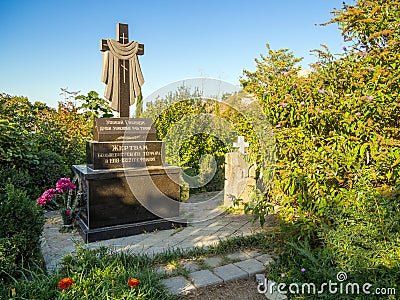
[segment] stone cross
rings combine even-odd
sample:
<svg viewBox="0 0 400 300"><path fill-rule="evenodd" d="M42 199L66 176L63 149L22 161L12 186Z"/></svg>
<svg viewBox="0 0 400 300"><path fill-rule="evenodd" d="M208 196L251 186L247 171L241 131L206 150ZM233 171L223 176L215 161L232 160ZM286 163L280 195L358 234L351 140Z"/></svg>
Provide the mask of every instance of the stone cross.
<svg viewBox="0 0 400 300"><path fill-rule="evenodd" d="M234 142L233 145L234 148L238 148L238 152L242 153L243 154L247 154L247 152L245 150L246 147L249 147L249 143L244 141L244 136L238 136L238 142Z"/></svg>
<svg viewBox="0 0 400 300"><path fill-rule="evenodd" d="M119 75L118 73L120 86L118 87L119 93L119 113L120 117L129 117L130 95L130 86L128 77L129 73L129 64L127 60L119 60ZM128 24L117 23L116 28L116 39L119 43L124 44L128 43ZM107 44L107 40L102 39L100 45L100 50L104 52L110 50ZM139 44L137 55L144 55L144 44Z"/></svg>

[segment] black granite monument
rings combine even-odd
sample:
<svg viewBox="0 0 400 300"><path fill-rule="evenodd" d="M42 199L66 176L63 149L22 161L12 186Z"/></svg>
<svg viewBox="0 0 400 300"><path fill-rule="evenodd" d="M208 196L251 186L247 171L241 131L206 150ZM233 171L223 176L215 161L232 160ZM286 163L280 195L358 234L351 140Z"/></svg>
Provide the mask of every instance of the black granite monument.
<svg viewBox="0 0 400 300"><path fill-rule="evenodd" d="M169 229L175 226L185 225L184 219L179 218L180 187L179 183L181 168L165 165L164 156L164 143L156 140L156 133L151 119L129 118L129 107L140 93L140 87L144 82L136 55L143 54L144 46L135 42L128 42L128 28L126 24L117 24L117 41L109 40L101 40L101 50L106 51L103 57L103 81L107 84L105 96L111 103L111 108L119 112L120 118L100 118L95 121L93 141L87 142L87 165L73 165L74 172L79 176L79 188L82 194L81 209L77 219L78 228L85 242L90 242L132 235L155 230ZM122 48L115 51L116 46Z"/></svg>

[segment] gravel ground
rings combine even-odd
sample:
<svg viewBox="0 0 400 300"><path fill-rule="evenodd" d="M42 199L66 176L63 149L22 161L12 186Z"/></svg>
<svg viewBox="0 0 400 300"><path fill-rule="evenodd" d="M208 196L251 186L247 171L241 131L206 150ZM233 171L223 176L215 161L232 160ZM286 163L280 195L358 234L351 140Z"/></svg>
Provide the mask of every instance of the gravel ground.
<svg viewBox="0 0 400 300"><path fill-rule="evenodd" d="M184 299L214 300L221 300L225 299L234 300L265 300L266 298L264 294L258 293L257 289L257 285L254 276L250 278L233 281L227 283L198 289L196 292L185 297Z"/></svg>

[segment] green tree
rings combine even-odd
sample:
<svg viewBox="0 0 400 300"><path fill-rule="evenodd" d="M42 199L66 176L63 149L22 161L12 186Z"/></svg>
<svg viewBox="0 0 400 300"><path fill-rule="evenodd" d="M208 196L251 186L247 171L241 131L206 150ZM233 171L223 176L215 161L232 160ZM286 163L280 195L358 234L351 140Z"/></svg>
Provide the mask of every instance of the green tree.
<svg viewBox="0 0 400 300"><path fill-rule="evenodd" d="M89 91L87 96L83 95L78 95L74 99L84 101L78 109L81 110L86 117L93 122L95 118L99 118L101 117L106 118L113 117L113 115L107 100L99 97L98 93L94 91Z"/></svg>
<svg viewBox="0 0 400 300"><path fill-rule="evenodd" d="M207 184L199 188L192 189L192 192L219 190L223 188L224 155L227 150L225 145L215 136L201 131L197 134L193 134L198 128L194 128L200 124L206 125L206 120L201 121L204 113L205 115L214 105L199 97L198 91L191 92L188 88L183 86L178 88L175 93L171 93L162 99L159 99L152 103L148 103L146 111L141 115L144 117L152 118L157 132L157 139L162 140L168 139L165 148L166 163L181 166L188 175L195 176L202 172L206 173L210 171L206 166L208 161L202 161L201 158L207 155L212 155L216 162L216 171L212 180ZM189 117L196 116L196 124L193 122L179 122ZM206 174L200 174L200 179L201 177ZM171 128L173 137L171 139Z"/></svg>
<svg viewBox="0 0 400 300"><path fill-rule="evenodd" d="M399 42L397 33L390 34L387 38L380 38L378 43L376 39L380 31L383 20L390 19L390 29L400 23L398 1L358 1L354 7L347 7L335 12L335 17L331 22L338 22L345 35L356 39L355 45L363 45L365 49L361 51L356 46L339 55L332 55L326 47L321 50L314 50L318 61L312 65L313 71L308 77L298 77L295 64L301 60L285 49L274 51L267 45L268 55L256 61L257 71L244 71L244 78L240 81L246 91L257 96L264 108L265 113L273 126L276 139L278 160L275 176L269 195L269 199L274 199L282 208L280 214L287 224L293 224L302 235L315 238L318 231L322 226L335 224L335 216L332 212L348 204L346 191L365 181L373 188L392 187L399 183L400 150L399 121L400 108L398 98L400 72L397 66L400 59L397 47ZM368 26L377 29L368 31L354 24L362 18L368 18L369 23L377 23L376 27ZM367 17L373 12L373 17ZM392 9L389 13L387 7Z"/></svg>

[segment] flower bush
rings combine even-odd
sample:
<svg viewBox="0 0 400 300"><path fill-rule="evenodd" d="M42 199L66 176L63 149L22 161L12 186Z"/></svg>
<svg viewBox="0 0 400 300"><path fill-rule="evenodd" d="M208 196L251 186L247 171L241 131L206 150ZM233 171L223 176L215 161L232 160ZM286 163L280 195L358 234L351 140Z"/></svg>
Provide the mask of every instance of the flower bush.
<svg viewBox="0 0 400 300"><path fill-rule="evenodd" d="M353 46L347 46L345 53L332 54L326 46L319 50L313 50L317 60L308 76L299 76L299 69L296 65L301 59L297 58L287 49L274 51L267 44L268 54L256 59L257 71L245 71L245 77L241 80L244 89L257 97L274 129L277 162L273 181L258 206L277 205L283 235L289 246L280 258L280 263L273 270L273 279L282 280L280 274L284 271L286 283L295 282L311 282L320 283L334 277L339 270L347 270L355 282L374 282L374 286L398 286L399 259L400 203L400 104L398 99L400 84L400 7L397 1L360 0L333 12L335 18L329 23L338 23L346 42L352 42ZM298 270L298 264L304 265L308 272L302 272ZM338 295L323 295L330 299L336 299Z"/></svg>
<svg viewBox="0 0 400 300"><path fill-rule="evenodd" d="M297 238L308 238L318 244L318 231L325 226L332 226L337 218L337 210L355 203L349 203L348 189L356 193L355 187L363 181L372 189L385 189L390 191L400 184L400 132L398 92L400 85L400 74L398 64L400 53L397 48L399 43L399 34L387 35L387 44L383 47L375 47L374 38L368 46L362 31L362 44L369 49L348 48L345 54L333 55L326 46L321 50L315 50L318 61L312 65L313 71L306 77L298 76L299 69L296 65L301 59L295 57L289 49L273 50L267 44L268 54L256 59L257 70L253 72L245 71L245 77L240 81L246 91L257 96L268 119L274 127L277 161L274 178L266 197L260 205L267 205L272 202L280 206L280 215L287 229L291 230L288 235ZM337 11L335 20L346 30L344 34L356 39L359 33L354 31L360 23L346 23L351 19L379 20L387 18L386 11L393 15L393 9L385 8L390 6L373 0L368 8L362 0L354 7ZM367 31L376 38L382 33L372 31L373 23ZM393 5L396 9L398 17L399 7ZM378 29L381 24L376 21Z"/></svg>
<svg viewBox="0 0 400 300"><path fill-rule="evenodd" d="M61 178L56 184L56 190L58 193L62 193L74 190L76 187L70 180L69 178Z"/></svg>
<svg viewBox="0 0 400 300"><path fill-rule="evenodd" d="M73 219L77 212L79 193L76 193L74 197L73 193L76 189L76 185L72 183L69 178L61 178L56 182L56 187L46 190L37 200L38 204L43 207L48 207L52 209L59 209L60 213L63 218L64 224L71 224Z"/></svg>

